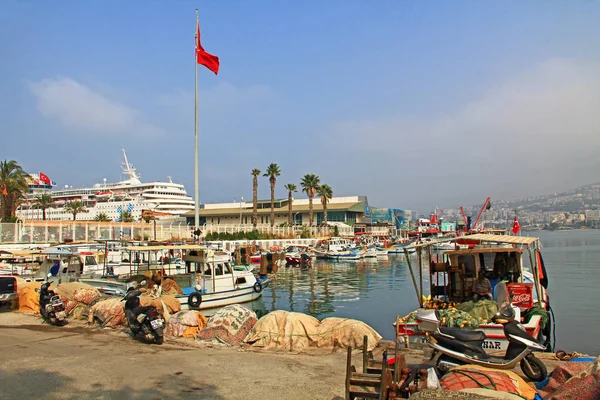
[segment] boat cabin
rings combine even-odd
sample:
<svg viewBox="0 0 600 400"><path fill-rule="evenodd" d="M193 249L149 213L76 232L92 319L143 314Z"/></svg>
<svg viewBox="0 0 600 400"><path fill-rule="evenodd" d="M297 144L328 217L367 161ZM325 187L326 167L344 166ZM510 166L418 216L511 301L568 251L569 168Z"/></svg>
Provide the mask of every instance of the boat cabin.
<svg viewBox="0 0 600 400"><path fill-rule="evenodd" d="M488 248L478 248L466 250L454 250L443 253L443 258L447 261L440 263L432 261L430 265L431 283L431 296L443 296L454 302L463 302L472 298L474 284L478 277L483 276L489 280L493 289L501 281L507 282L509 288L518 286L532 294L533 284L524 282L522 270L522 258L524 249L509 247L492 247Z"/></svg>

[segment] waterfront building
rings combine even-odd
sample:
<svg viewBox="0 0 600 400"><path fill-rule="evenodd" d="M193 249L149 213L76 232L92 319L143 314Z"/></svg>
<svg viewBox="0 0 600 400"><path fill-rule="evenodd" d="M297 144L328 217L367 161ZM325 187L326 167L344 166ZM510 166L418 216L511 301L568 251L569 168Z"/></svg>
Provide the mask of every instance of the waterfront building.
<svg viewBox="0 0 600 400"><path fill-rule="evenodd" d="M396 228L395 222L381 224L385 221L373 221L372 212L366 196L332 197L327 204L328 224L332 226L347 227L353 227L354 232L389 231ZM217 227L236 226L243 230L248 230L252 228L253 205L252 201L242 201L229 203L207 204L202 205L199 211L200 219L200 225L209 231L217 231ZM309 226L309 199L292 199L292 226ZM275 227L288 226L289 202L286 198L274 200ZM271 200L258 200L257 205L257 228L270 227L271 209ZM318 226L324 224L324 216L323 207L319 198L313 198L313 225ZM188 225L194 225L194 211L185 213ZM406 218L407 213L403 213L401 218Z"/></svg>

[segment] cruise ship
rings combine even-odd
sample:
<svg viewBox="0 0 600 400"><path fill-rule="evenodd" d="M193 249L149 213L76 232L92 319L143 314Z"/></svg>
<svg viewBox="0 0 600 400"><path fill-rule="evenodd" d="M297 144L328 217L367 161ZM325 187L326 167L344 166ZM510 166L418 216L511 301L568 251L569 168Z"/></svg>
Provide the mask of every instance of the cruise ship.
<svg viewBox="0 0 600 400"><path fill-rule="evenodd" d="M56 207L46 209L46 220L73 220L73 214L64 208L68 202L77 200L83 203L85 211L77 214L77 220L95 220L99 214L103 213L111 220L119 222L124 211L129 212L136 221L141 219L143 210L147 210L167 218L171 217L178 217L189 211L194 209L194 200L187 194L184 186L173 182L169 176L169 182L152 182L144 183L140 181L140 175L128 161L126 151L122 148L124 160L122 164L122 172L129 178L117 183L98 183L89 188L66 188L58 190L51 190L55 183L50 181L44 174L45 182L41 182L37 176L32 176L28 201L22 204L17 211L17 216L22 220L37 220L42 219L42 211L35 207L35 198L42 193L47 193L51 195Z"/></svg>

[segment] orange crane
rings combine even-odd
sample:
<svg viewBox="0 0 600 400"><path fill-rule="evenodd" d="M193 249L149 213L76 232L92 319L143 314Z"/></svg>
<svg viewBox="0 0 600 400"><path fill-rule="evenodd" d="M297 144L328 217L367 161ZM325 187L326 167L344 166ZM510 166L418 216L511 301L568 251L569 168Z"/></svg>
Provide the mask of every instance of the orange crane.
<svg viewBox="0 0 600 400"><path fill-rule="evenodd" d="M468 218L465 213L463 208L461 205L460 209L465 225L465 229L466 231L475 229L482 216L484 211L489 209L491 208L491 204L490 202L491 198L489 195L484 202L482 207L475 221L472 225L473 226L469 226L469 222Z"/></svg>

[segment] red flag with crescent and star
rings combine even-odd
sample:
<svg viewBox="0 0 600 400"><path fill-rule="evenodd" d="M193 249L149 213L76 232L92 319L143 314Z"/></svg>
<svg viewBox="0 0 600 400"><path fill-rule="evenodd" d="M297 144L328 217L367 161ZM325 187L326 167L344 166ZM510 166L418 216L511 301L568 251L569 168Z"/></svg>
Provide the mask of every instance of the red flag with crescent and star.
<svg viewBox="0 0 600 400"><path fill-rule="evenodd" d="M513 234L516 235L520 230L520 225L518 220L516 216L515 216L512 229Z"/></svg>

